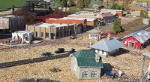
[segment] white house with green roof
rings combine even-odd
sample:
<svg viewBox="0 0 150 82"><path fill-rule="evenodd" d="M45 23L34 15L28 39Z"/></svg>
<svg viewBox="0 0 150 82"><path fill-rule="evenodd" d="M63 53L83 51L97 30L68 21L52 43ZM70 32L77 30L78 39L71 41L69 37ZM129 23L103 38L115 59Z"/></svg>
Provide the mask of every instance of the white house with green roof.
<svg viewBox="0 0 150 82"><path fill-rule="evenodd" d="M71 55L71 70L78 79L96 79L100 78L101 74L101 69L103 68L103 64L100 56L98 56L95 52L95 50L90 49L88 50L81 50L72 54Z"/></svg>

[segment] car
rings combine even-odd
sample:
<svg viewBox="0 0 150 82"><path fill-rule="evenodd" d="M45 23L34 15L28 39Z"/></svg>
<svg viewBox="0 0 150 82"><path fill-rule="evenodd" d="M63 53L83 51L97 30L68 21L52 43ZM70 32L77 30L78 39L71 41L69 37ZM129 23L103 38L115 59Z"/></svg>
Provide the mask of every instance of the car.
<svg viewBox="0 0 150 82"><path fill-rule="evenodd" d="M59 49L54 52L57 53L64 53L65 51L65 49L63 48L57 48Z"/></svg>
<svg viewBox="0 0 150 82"><path fill-rule="evenodd" d="M112 77L112 78L116 78L117 77L116 73L110 71L105 73L107 74L105 75Z"/></svg>
<svg viewBox="0 0 150 82"><path fill-rule="evenodd" d="M51 52L45 52L41 54L44 56L48 56L52 55Z"/></svg>
<svg viewBox="0 0 150 82"><path fill-rule="evenodd" d="M70 48L72 49L68 52L70 53L72 53L76 52L74 48Z"/></svg>

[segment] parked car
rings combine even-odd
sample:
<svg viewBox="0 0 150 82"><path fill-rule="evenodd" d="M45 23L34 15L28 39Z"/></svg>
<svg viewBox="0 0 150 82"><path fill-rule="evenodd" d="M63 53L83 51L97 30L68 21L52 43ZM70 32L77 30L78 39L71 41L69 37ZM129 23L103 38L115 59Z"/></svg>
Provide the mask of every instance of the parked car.
<svg viewBox="0 0 150 82"><path fill-rule="evenodd" d="M52 55L51 52L46 52L42 53L42 56L48 56Z"/></svg>
<svg viewBox="0 0 150 82"><path fill-rule="evenodd" d="M68 52L70 53L72 53L76 52L74 48L70 48L72 49Z"/></svg>
<svg viewBox="0 0 150 82"><path fill-rule="evenodd" d="M105 73L108 77L109 76L113 78L116 78L117 77L116 73L110 71Z"/></svg>
<svg viewBox="0 0 150 82"><path fill-rule="evenodd" d="M57 53L64 53L65 51L65 49L63 48L57 48L59 49L54 52Z"/></svg>

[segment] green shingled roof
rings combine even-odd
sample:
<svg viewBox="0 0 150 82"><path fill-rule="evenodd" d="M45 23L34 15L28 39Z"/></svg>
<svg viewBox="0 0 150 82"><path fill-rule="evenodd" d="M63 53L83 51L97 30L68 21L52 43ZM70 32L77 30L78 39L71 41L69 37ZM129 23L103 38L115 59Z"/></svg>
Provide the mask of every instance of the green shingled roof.
<svg viewBox="0 0 150 82"><path fill-rule="evenodd" d="M74 53L73 56L76 57L77 61L79 67L101 67L102 69L103 65L102 61L98 62L96 62L95 57L95 53L96 55L95 50L88 49L90 50L82 50Z"/></svg>

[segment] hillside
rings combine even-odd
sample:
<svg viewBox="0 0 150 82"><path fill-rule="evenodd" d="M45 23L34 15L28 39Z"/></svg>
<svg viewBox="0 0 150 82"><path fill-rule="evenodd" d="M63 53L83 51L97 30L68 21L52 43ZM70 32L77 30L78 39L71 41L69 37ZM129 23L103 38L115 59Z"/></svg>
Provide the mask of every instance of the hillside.
<svg viewBox="0 0 150 82"><path fill-rule="evenodd" d="M17 7L21 6L22 5L27 1L30 1L28 0L0 0L0 9L4 9L11 8L13 4L14 5Z"/></svg>

